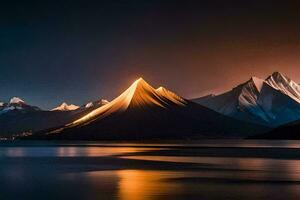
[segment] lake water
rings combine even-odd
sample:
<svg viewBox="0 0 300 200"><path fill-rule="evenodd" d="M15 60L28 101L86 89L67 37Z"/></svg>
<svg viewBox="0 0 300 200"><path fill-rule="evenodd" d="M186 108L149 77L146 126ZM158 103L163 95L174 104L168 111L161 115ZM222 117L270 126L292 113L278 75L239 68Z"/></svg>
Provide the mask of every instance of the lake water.
<svg viewBox="0 0 300 200"><path fill-rule="evenodd" d="M92 199L148 200L152 199L163 200L180 199L184 200L227 199L231 200L238 199L300 199L300 141L253 141L211 140L209 141L197 141L182 143L171 142L165 143L86 143L26 142L0 142L0 199L6 200L15 199L83 199L87 200Z"/></svg>

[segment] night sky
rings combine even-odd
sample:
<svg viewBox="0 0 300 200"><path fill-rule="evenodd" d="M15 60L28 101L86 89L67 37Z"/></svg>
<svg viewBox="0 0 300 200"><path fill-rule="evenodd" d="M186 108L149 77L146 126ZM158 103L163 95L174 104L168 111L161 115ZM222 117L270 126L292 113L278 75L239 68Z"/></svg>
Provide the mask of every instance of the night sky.
<svg viewBox="0 0 300 200"><path fill-rule="evenodd" d="M11 96L19 96L29 103L46 109L51 108L64 101L80 105L101 98L112 99L125 89L136 79L141 76L156 87L162 85L187 98L197 97L212 92L218 93L231 88L255 75L264 78L274 71L281 71L300 83L300 1L265 1L261 0L227 1L185 1L166 0L108 1L78 1L74 0L48 1L43 0L33 1L28 0L11 3L1 3L0 12L0 101L8 101Z"/></svg>

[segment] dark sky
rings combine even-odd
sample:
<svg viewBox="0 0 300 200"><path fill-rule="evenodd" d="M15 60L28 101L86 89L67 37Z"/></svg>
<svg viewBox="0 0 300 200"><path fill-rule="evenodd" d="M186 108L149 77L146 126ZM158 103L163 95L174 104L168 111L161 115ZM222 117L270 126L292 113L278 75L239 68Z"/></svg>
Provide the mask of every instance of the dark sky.
<svg viewBox="0 0 300 200"><path fill-rule="evenodd" d="M100 98L106 98L110 100L124 90L137 78L141 76L155 86L163 85L168 88L187 98L196 97L207 93L227 90L255 75L263 78L274 71L281 71L300 83L300 5L299 1L265 1L261 0L225 1L186 1L167 0L105 1L78 1L74 0L48 1L42 0L34 1L26 0L0 4L0 100L6 101L13 96L19 96L29 103L45 108L50 108L64 101L70 103L81 104Z"/></svg>

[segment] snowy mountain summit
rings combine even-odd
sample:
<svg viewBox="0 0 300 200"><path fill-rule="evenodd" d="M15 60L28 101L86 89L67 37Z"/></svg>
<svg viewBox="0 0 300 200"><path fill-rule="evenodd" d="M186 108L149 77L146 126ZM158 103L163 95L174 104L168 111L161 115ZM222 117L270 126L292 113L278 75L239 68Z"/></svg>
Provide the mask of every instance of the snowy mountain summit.
<svg viewBox="0 0 300 200"><path fill-rule="evenodd" d="M276 72L274 73L266 79L266 83L268 84L272 87L285 94L299 103L300 103L300 85L295 82L286 76L278 72Z"/></svg>
<svg viewBox="0 0 300 200"><path fill-rule="evenodd" d="M10 111L15 111L17 110L23 112L33 111L37 111L41 109L35 106L28 105L25 101L18 97L14 97L10 99L9 103L1 102L0 103L0 114L6 113Z"/></svg>
<svg viewBox="0 0 300 200"><path fill-rule="evenodd" d="M194 101L223 114L236 118L271 126L276 126L296 120L300 118L300 85L283 74L279 72L275 72L264 80L253 76L251 79L244 83L223 94L209 97L194 99Z"/></svg>
<svg viewBox="0 0 300 200"><path fill-rule="evenodd" d="M24 104L25 102L25 101L18 97L14 97L10 99L10 104Z"/></svg>
<svg viewBox="0 0 300 200"><path fill-rule="evenodd" d="M75 110L79 108L80 107L73 104L68 105L67 103L63 102L62 104L57 107L52 109L51 111L70 111Z"/></svg>
<svg viewBox="0 0 300 200"><path fill-rule="evenodd" d="M85 108L99 107L104 105L110 102L104 99L101 99L93 102L90 102L84 105Z"/></svg>

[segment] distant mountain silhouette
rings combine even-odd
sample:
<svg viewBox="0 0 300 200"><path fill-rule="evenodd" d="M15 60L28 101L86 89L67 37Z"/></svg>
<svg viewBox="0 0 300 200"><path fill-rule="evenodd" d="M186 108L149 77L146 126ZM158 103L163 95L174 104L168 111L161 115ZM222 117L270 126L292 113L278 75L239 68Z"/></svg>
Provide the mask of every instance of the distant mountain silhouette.
<svg viewBox="0 0 300 200"><path fill-rule="evenodd" d="M223 94L215 96L215 95L206 96L201 98L195 99L193 101L205 106L225 115L238 119L250 122L258 123L266 126L275 127L300 119L300 86L295 82L283 74L278 72L275 72L265 80L259 78L253 77L248 81Z"/></svg>
<svg viewBox="0 0 300 200"><path fill-rule="evenodd" d="M35 106L30 105L20 98L14 96L9 103L0 103L0 137L6 137L10 138L14 135L27 134L38 131L55 127L65 125L63 124L69 123L76 119L101 106L100 104L96 104L87 108L85 107L81 107L75 110L70 110L64 109L63 112L60 110L49 111L43 110Z"/></svg>
<svg viewBox="0 0 300 200"><path fill-rule="evenodd" d="M84 116L64 126L49 130L39 132L28 138L33 139L61 139L84 140L131 140L154 139L202 138L239 138L263 132L268 129L259 125L243 122L220 114L212 110L185 99L174 93L162 87L155 89L141 78L136 81L124 92L112 101L90 112Z"/></svg>

